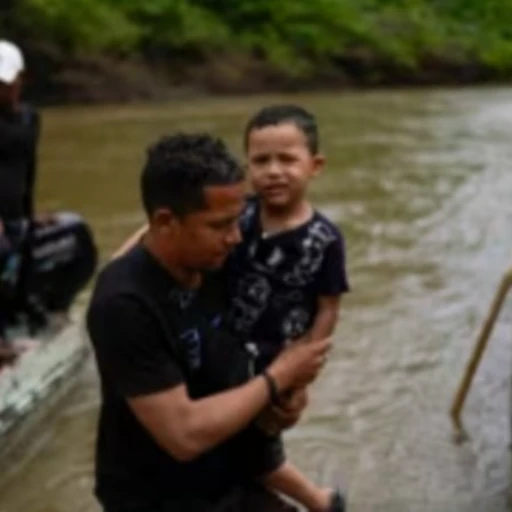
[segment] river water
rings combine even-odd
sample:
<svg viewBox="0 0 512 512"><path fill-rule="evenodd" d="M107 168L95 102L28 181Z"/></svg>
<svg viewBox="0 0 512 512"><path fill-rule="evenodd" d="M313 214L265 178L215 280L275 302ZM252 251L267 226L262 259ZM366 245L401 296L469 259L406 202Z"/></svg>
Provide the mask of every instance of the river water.
<svg viewBox="0 0 512 512"><path fill-rule="evenodd" d="M481 88L463 90L395 91L276 97L231 98L178 101L164 105L52 109L45 112L38 195L41 208L79 210L93 225L104 260L142 220L138 203L138 174L147 144L161 134L177 130L212 131L225 138L240 155L242 126L250 114L262 104L284 100L300 102L318 114L323 147L328 159L327 170L315 181L311 194L317 205L342 226L347 240L351 292L344 300L333 358L312 392L312 404L299 425L286 436L290 458L319 482L342 485L349 490L351 509L356 512L501 512L508 510L509 460L509 393L512 348L512 300L507 301L471 390L464 416L471 440L460 447L453 444L448 409L482 321L503 272L512 264L512 88ZM97 382L94 365L89 362L74 393L38 428L9 465L1 463L0 512L37 512L98 511L91 493L92 456L98 403ZM77 307L83 308L88 298L85 293Z"/></svg>

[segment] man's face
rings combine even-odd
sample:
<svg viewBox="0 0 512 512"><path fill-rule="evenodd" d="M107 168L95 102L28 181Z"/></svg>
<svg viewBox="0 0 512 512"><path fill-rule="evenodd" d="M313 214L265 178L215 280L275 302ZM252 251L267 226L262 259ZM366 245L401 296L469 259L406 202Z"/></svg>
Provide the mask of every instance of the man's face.
<svg viewBox="0 0 512 512"><path fill-rule="evenodd" d="M235 184L206 187L203 192L205 205L203 209L190 213L180 218L171 215L165 243L174 253L178 253L180 262L183 267L193 271L213 270L221 267L227 257L236 244L240 243L239 217L244 206L245 194L245 184L241 182Z"/></svg>

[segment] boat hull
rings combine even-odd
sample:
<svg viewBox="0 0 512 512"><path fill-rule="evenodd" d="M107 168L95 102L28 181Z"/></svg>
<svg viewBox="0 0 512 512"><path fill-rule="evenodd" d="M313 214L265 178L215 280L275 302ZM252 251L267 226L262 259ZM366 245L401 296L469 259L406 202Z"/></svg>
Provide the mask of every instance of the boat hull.
<svg viewBox="0 0 512 512"><path fill-rule="evenodd" d="M14 365L3 368L0 372L0 456L10 450L22 436L29 424L34 423L30 419L36 417L40 420L42 415L49 410L51 406L71 388L74 383L81 367L87 358L88 346L81 322L69 322L59 327L53 327L43 332L37 338L38 345L20 356Z"/></svg>

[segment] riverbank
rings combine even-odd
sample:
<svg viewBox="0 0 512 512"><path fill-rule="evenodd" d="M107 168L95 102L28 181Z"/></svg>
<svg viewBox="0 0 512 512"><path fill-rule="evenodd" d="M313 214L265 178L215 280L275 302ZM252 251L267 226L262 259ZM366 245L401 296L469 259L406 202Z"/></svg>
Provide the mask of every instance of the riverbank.
<svg viewBox="0 0 512 512"><path fill-rule="evenodd" d="M346 55L327 65L299 75L284 70L264 60L233 52L218 53L190 61L184 61L178 58L159 62L149 62L141 58L129 58L117 59L110 56L86 56L63 60L50 51L45 53L39 50L30 54L29 63L40 63L31 67L28 77L27 94L32 100L42 105L122 103L166 100L172 98L212 95L341 90L359 88L434 86L457 86L507 82L512 79L512 73L505 73L478 63L462 63L447 59L432 58L426 59L413 69L366 54Z"/></svg>
<svg viewBox="0 0 512 512"><path fill-rule="evenodd" d="M469 84L501 81L512 78L512 39L510 35L512 3L470 0L446 2L387 0L315 0L297 0L279 3L272 0L216 0L132 0L128 3L109 0L51 0L4 0L5 6L0 14L0 33L20 44L26 53L31 70L31 96L47 104L123 101L161 99L177 95L273 92L358 87Z"/></svg>

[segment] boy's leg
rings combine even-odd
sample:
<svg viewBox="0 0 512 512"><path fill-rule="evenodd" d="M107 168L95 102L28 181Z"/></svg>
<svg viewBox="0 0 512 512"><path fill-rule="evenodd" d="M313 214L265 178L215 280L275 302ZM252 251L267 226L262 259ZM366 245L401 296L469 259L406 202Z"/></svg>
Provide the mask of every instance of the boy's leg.
<svg viewBox="0 0 512 512"><path fill-rule="evenodd" d="M333 501L335 493L332 489L320 487L310 480L293 465L289 462L285 462L275 471L264 477L264 483L267 488L275 492L278 492L294 500L304 506L310 511L321 512L342 512L332 508Z"/></svg>
<svg viewBox="0 0 512 512"><path fill-rule="evenodd" d="M231 512L298 512L298 508L296 506L286 502L276 494L262 485L254 485L244 491L237 508L228 510Z"/></svg>

